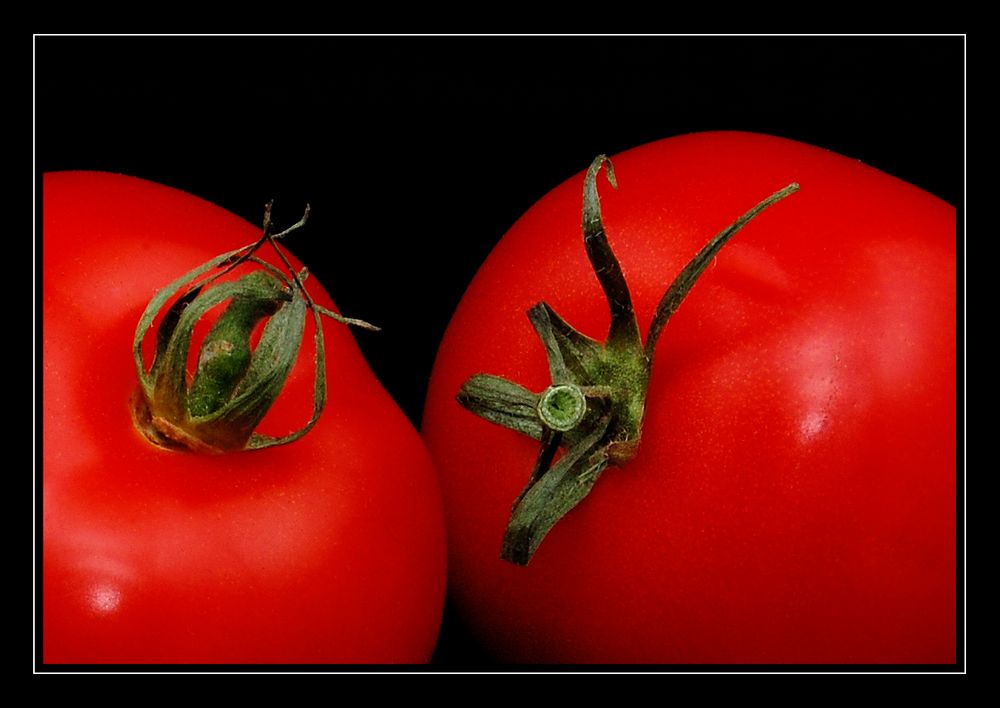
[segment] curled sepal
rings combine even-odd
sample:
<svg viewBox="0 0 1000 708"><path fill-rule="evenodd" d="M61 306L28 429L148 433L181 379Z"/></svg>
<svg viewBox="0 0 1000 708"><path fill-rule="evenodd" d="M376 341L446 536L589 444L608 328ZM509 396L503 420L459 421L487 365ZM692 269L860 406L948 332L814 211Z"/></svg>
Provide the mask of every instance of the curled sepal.
<svg viewBox="0 0 1000 708"><path fill-rule="evenodd" d="M697 253L674 280L660 301L654 314L645 345L645 353L651 363L659 337L669 318L673 315L712 260L733 236L765 209L799 190L799 184L793 182L760 202L715 236Z"/></svg>
<svg viewBox="0 0 1000 708"><path fill-rule="evenodd" d="M593 161L584 178L582 230L585 250L606 299L611 323L604 343L580 334L543 301L530 308L527 315L542 343L548 363L551 385L538 394L497 376L479 374L469 379L459 392L458 401L470 411L491 422L539 439L541 447L528 481L515 502L503 543L501 558L525 566L551 528L587 495L607 466L623 466L636 456L640 442L654 351L666 323L725 244L760 212L798 190L795 182L764 199L711 239L692 259L671 284L656 309L645 345L641 337L625 275L607 239L596 181L602 166L611 185L618 188L610 160L602 154Z"/></svg>
<svg viewBox="0 0 1000 708"><path fill-rule="evenodd" d="M608 346L634 350L642 344L629 288L620 265L608 241L601 213L599 195L597 189L597 175L603 164L609 183L616 189L617 184L612 163L606 156L600 155L592 163L584 179L582 228L586 252L608 302L611 320L607 342Z"/></svg>
<svg viewBox="0 0 1000 708"><path fill-rule="evenodd" d="M301 437L317 423L326 401L325 348L321 315L375 329L362 321L342 317L315 304L303 285L307 272L296 273L274 240L288 233L270 234L270 207L265 214L264 235L254 244L220 255L179 278L154 296L140 319L133 344L133 355L140 384L131 406L137 427L152 441L163 446L213 453L262 448L288 443ZM315 367L314 402L311 418L301 429L276 438L254 432L279 396L298 358L306 321L311 310L315 325ZM196 325L218 308L223 308L199 346L194 372L188 369ZM151 365L147 371L142 352L144 339L159 314L166 307L156 334L156 344ZM253 255L264 242L270 242L287 268L287 273ZM233 279L221 279L240 265L253 268L249 273Z"/></svg>
<svg viewBox="0 0 1000 708"><path fill-rule="evenodd" d="M470 411L491 422L511 429L537 439L541 438L544 427L536 412L539 396L519 385L497 376L482 374L472 377L463 385L458 395L458 401Z"/></svg>
<svg viewBox="0 0 1000 708"><path fill-rule="evenodd" d="M519 565L527 565L544 538L559 520L586 497L609 462L607 448L600 444L610 421L605 416L591 433L568 449L558 461L550 467L543 457L551 458L558 444L557 440L542 448L533 481L522 493L515 505L503 539L501 558Z"/></svg>

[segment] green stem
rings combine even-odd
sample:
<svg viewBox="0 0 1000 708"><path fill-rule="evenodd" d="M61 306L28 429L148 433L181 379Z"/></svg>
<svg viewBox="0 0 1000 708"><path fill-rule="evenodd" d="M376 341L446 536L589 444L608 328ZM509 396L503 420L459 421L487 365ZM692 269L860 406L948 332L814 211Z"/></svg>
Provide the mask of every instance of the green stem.
<svg viewBox="0 0 1000 708"><path fill-rule="evenodd" d="M260 240L222 255L190 271L155 295L139 320L133 344L133 355L140 386L131 404L137 428L156 444L212 453L265 448L298 440L316 424L326 404L325 346L321 315L368 329L378 329L363 321L345 317L317 305L304 287L306 271L296 272L276 241L307 223L308 206L299 222L276 234L272 234L271 205L267 206ZM308 312L311 311L315 327L315 368L312 418L301 428L280 438L254 432L281 392L298 357ZM227 303L202 343L194 376L188 376L187 361L196 324L222 303ZM156 347L151 367L147 371L142 353L143 343L158 314L166 308L156 335ZM254 255L264 243L270 243L284 267L284 271ZM220 280L244 264L258 268L235 280ZM250 347L252 334L262 320L266 320L256 347Z"/></svg>
<svg viewBox="0 0 1000 708"><path fill-rule="evenodd" d="M579 333L542 301L526 313L544 347L552 384L539 394L500 377L480 373L466 381L458 395L459 404L488 421L515 430L540 441L539 453L527 483L515 501L502 546L501 557L518 565L526 565L552 527L588 495L607 466L624 466L638 453L654 350L664 327L718 251L758 213L798 190L794 183L765 199L713 238L686 266L665 293L656 310L645 345L641 340L630 293L621 267L610 246L602 219L596 176L605 165L609 182L616 187L612 163L603 155L594 159L584 178L582 231L586 252L606 298L612 319L606 342L600 343ZM556 460L559 448L564 454Z"/></svg>

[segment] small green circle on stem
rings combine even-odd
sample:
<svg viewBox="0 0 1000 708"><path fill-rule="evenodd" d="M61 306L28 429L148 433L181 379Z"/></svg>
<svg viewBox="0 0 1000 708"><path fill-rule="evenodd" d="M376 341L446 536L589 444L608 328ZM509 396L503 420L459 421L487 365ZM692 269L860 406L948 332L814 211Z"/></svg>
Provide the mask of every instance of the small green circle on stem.
<svg viewBox="0 0 1000 708"><path fill-rule="evenodd" d="M571 430L578 425L585 415L587 408L586 398L579 386L572 384L557 384L549 387L543 392L538 402L537 411L544 424L553 430L564 432Z"/></svg>

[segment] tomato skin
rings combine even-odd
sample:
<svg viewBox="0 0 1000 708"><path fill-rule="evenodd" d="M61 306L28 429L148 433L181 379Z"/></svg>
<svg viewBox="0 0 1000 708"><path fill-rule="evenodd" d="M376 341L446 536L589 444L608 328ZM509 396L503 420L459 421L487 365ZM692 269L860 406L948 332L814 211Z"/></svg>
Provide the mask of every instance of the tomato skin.
<svg viewBox="0 0 1000 708"><path fill-rule="evenodd" d="M497 374L540 392L549 382L545 353L524 312L542 299L582 333L603 340L609 323L607 306L583 250L580 223L582 173L551 191L512 227L473 279L448 328L435 362L422 431L442 478L450 542L450 592L472 630L500 660L512 662L709 664L724 663L955 663L956 657L956 248L954 208L923 191L843 156L792 141L748 133L701 133L656 142L612 157L620 189L600 183L604 224L628 281L644 335L661 296L677 273L712 236L766 196L795 180L802 190L757 217L724 248L667 326L656 351L641 447L631 464L606 471L589 496L553 528L527 568L514 566L497 557L512 503L527 481L539 443L470 414L454 400L460 385L476 373Z"/></svg>
<svg viewBox="0 0 1000 708"><path fill-rule="evenodd" d="M43 192L43 657L45 663L415 663L428 661L436 641L444 595L446 553L440 494L432 464L419 436L372 374L346 326L324 321L329 392L326 409L315 429L293 444L259 451L203 456L154 447L134 429L128 403L137 384L131 349L136 323L153 293L183 273L221 253L256 240L260 229L192 195L139 179L103 173L69 172L45 174ZM307 330L298 362L281 397L260 428L283 434L303 425L312 410L313 364L312 334ZM334 306L315 279L308 280L309 291L322 305Z"/></svg>

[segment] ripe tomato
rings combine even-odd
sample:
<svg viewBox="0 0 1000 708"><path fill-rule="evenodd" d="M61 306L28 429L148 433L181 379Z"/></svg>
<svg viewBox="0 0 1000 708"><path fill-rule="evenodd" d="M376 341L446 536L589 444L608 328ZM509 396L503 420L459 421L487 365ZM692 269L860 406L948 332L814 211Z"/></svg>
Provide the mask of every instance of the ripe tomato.
<svg viewBox="0 0 1000 708"><path fill-rule="evenodd" d="M429 659L437 637L445 584L444 526L436 475L421 439L369 370L347 328L324 319L329 393L326 408L315 427L295 443L258 451L211 455L174 451L153 445L134 428L128 403L137 386L131 343L141 314L156 291L200 264L259 238L260 229L198 198L146 181L112 174L73 172L45 175L43 190L43 448L43 656L46 663L281 663L423 662ZM302 425L312 413L315 352L308 329L295 368L260 429L282 435ZM312 278L306 288L322 306L333 304Z"/></svg>
<svg viewBox="0 0 1000 708"><path fill-rule="evenodd" d="M534 467L539 443L474 415L455 402L459 388L475 374L495 374L540 393L551 382L546 354L524 311L543 300L582 333L603 342L611 318L582 244L580 175L551 191L511 228L471 283L446 332L434 367L422 430L442 478L450 543L450 581L455 602L474 633L502 660L515 662L744 663L953 663L956 659L956 213L951 206L908 184L845 157L792 141L755 134L706 132L652 143L612 158L620 188L601 187L604 226L629 286L643 337L667 285L710 238L768 195L794 181L802 190L758 215L718 254L664 330L652 368L642 439L634 459L604 472L590 494L556 524L525 568L498 558L511 507Z"/></svg>

